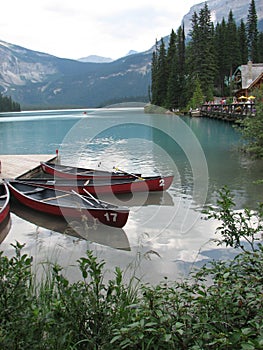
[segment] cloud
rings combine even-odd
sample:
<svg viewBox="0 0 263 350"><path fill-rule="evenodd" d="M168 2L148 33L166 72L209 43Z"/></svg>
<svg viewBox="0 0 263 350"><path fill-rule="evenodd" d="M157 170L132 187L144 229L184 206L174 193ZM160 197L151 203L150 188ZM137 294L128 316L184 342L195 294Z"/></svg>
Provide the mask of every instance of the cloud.
<svg viewBox="0 0 263 350"><path fill-rule="evenodd" d="M135 0L131 1L107 0L98 0L90 2L83 0L10 0L1 4L0 30L1 34L0 39L15 44L34 50L45 52L60 57L77 58L95 54L115 58L125 55L131 49L142 51L149 49L157 39L170 34L172 28L176 30L180 24L183 15L187 13L191 5L200 1L194 0L188 0L175 4L175 0Z"/></svg>

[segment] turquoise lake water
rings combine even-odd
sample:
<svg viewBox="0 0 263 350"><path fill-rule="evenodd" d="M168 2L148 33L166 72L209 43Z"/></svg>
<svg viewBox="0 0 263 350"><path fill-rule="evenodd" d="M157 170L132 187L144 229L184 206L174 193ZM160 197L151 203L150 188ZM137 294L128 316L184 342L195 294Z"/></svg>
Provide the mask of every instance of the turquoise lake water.
<svg viewBox="0 0 263 350"><path fill-rule="evenodd" d="M129 172L140 172L144 175L173 173L175 177L171 188L164 194L144 194L107 199L121 205L130 206L130 214L128 222L122 231L100 228L86 232L78 232L78 237L63 233L63 223L59 224L50 218L40 218L17 207L11 215L11 228L1 246L9 255L13 251L9 244L16 240L26 243L26 251L36 257L36 262L45 259L56 260L64 266L73 279L78 277L73 267L77 258L84 255L87 248L93 249L100 258L105 259L110 272L116 264L124 269L129 267L143 278L148 281L155 282L164 276L173 279L188 272L191 267L202 263L211 257L220 257L230 254L230 251L216 245L212 240L216 237L214 232L219 223L203 220L201 210L205 203L215 203L218 189L225 185L231 189L237 204L237 209L254 208L257 202L262 201L263 186L253 183L263 177L263 162L250 159L240 151L241 138L231 124L220 121L201 118L180 117L168 115L145 115L142 109L102 109L98 110L79 110L11 113L0 116L0 154L54 154L58 148L61 163L89 167L97 167L110 170L115 166Z"/></svg>

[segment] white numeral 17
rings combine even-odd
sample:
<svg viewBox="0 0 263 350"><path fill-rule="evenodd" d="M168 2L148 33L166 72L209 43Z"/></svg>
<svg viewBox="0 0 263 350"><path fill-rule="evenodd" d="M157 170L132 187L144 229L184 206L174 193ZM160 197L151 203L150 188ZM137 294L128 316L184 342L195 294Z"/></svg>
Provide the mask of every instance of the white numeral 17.
<svg viewBox="0 0 263 350"><path fill-rule="evenodd" d="M118 221L117 220L117 213L110 213L106 212L104 215L106 219L107 222L108 220L108 222L112 220L114 222Z"/></svg>

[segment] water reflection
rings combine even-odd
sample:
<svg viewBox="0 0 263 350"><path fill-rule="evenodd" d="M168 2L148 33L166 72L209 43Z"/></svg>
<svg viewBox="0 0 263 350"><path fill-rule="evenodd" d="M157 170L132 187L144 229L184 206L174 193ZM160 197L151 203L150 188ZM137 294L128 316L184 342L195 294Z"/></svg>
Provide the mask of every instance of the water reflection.
<svg viewBox="0 0 263 350"><path fill-rule="evenodd" d="M11 220L10 213L0 225L0 244L4 241L10 230L11 226L12 222L11 224Z"/></svg>
<svg viewBox="0 0 263 350"><path fill-rule="evenodd" d="M157 206L174 206L174 202L173 198L170 193L166 191L162 192L139 192L123 194L100 194L99 196L101 200L122 206L136 207Z"/></svg>
<svg viewBox="0 0 263 350"><path fill-rule="evenodd" d="M9 253L8 244L17 241L25 242L28 251L38 257L40 261L55 254L61 258L62 265L67 267L85 254L87 247L92 249L98 256L106 261L108 270L113 271L115 266L125 269L136 261L138 256L143 257L140 263L140 275L153 284L164 276L173 279L189 271L193 265L199 266L211 258L227 258L231 252L227 249L219 249L213 239L218 222L200 220L200 213L204 192L207 191L206 201L215 204L218 190L227 184L234 195L238 209L246 207L255 208L258 201L262 201L263 184L257 185L253 182L263 178L263 160L253 160L239 150L240 136L231 124L209 119L181 117L181 122L185 123L185 133L180 130L181 124L176 116L154 115L144 115L142 110L95 110L84 118L79 112L59 111L47 113L48 118L44 119L44 111L39 119L36 112L34 121L30 119L31 115L26 115L27 120L2 121L0 131L0 154L32 153L53 154L59 148L62 163L85 167L96 168L100 163L100 169L111 170L116 166L129 172L137 172L146 175L174 173L174 181L169 191L162 193L115 196L103 200L130 206L130 215L124 232L116 234L108 231L104 234L100 231L88 232L90 236L78 238L73 231L78 230L77 226L71 227L67 235L56 232L66 233L64 223L54 226L50 217L42 222L35 222L37 214L25 217L25 211L11 214L12 228L1 246ZM206 179L202 175L204 162L199 162L198 151L191 142L191 131L200 144L208 169L208 188L206 189ZM154 129L144 127L136 128L141 120ZM159 131L162 127L169 131L170 138ZM184 146L184 150L173 138L180 141ZM148 252L159 253L150 255L150 260ZM107 128L114 123L115 127ZM75 278L75 272L70 276Z"/></svg>
<svg viewBox="0 0 263 350"><path fill-rule="evenodd" d="M12 201L11 210L14 214L23 219L37 226L38 227L42 227L52 231L64 234L81 239L86 240L117 249L120 249L129 251L130 249L129 242L125 232L123 229L116 228L110 227L104 225L88 226L87 223L75 220L67 222L63 217L57 217L50 215L31 210L22 205L16 201Z"/></svg>

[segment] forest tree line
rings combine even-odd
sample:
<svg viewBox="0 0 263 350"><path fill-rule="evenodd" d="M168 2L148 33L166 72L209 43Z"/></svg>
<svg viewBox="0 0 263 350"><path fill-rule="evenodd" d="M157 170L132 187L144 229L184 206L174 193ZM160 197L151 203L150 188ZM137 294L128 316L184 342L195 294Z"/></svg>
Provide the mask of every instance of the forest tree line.
<svg viewBox="0 0 263 350"><path fill-rule="evenodd" d="M19 103L13 101L11 97L7 96L3 96L0 92L0 112L10 112L21 111L21 108Z"/></svg>
<svg viewBox="0 0 263 350"><path fill-rule="evenodd" d="M192 27L189 35L191 39L187 40L186 39L183 25L178 28L177 32L171 31L168 46L162 38L156 45L153 53L152 60L151 103L172 110L186 108L195 108L205 101L212 101L214 96L233 96L231 81L232 75L238 66L245 64L250 60L254 63L258 63L263 62L263 32L259 32L255 1L251 0L248 11L246 24L242 19L238 26L233 13L230 9L227 20L223 18L222 21L215 26L211 20L211 14L206 2L198 14L195 12L192 17Z"/></svg>

